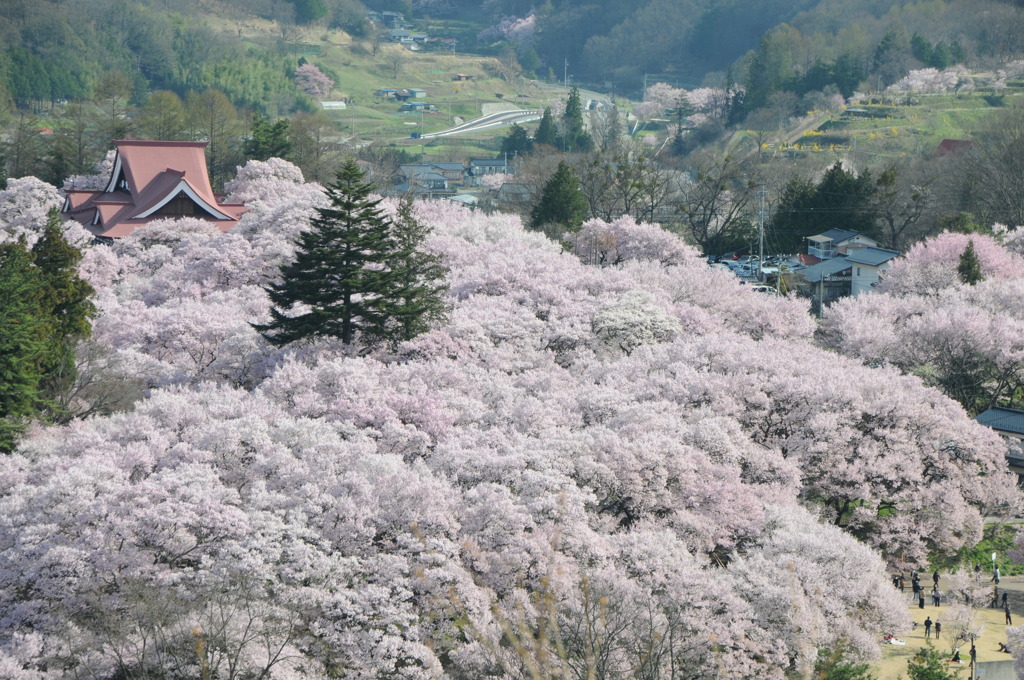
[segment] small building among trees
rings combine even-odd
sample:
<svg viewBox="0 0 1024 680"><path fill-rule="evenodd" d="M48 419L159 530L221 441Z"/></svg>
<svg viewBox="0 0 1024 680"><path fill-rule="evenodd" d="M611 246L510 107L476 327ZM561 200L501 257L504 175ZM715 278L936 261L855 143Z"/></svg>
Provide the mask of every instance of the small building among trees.
<svg viewBox="0 0 1024 680"><path fill-rule="evenodd" d="M244 205L225 203L213 192L205 160L205 142L119 140L115 142L116 153L110 180L101 191L68 191L63 211L68 217L77 221L98 238L123 238L141 226L158 219L190 217L207 220L225 232L235 226L245 210Z"/></svg>

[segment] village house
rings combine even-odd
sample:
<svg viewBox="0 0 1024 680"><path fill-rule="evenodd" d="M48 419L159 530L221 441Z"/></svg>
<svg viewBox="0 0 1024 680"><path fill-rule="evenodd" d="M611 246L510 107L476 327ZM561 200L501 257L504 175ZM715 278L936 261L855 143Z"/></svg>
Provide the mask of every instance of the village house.
<svg viewBox="0 0 1024 680"><path fill-rule="evenodd" d="M1009 445L1006 457L1010 470L1018 475L1018 482L1024 481L1024 411L1001 407L992 407L975 417L978 422L991 428L1006 440Z"/></svg>
<svg viewBox="0 0 1024 680"><path fill-rule="evenodd" d="M452 196L456 193L451 187L451 182L440 165L458 165L460 169L462 164L408 164L400 166L399 181L388 193L395 195L412 195L423 198L440 198Z"/></svg>
<svg viewBox="0 0 1024 680"><path fill-rule="evenodd" d="M803 295L812 298L818 305L830 303L842 297L858 295L875 287L894 259L900 255L899 251L880 248L874 239L854 231L833 229L807 238L809 243L806 259L801 259L809 265L796 273L795 281L798 291Z"/></svg>
<svg viewBox="0 0 1024 680"><path fill-rule="evenodd" d="M63 213L79 222L98 239L122 238L149 222L160 219L189 217L208 221L222 231L227 231L237 224L246 207L240 204L224 203L212 189L205 160L205 142L119 140L115 142L116 155L110 179L105 188L99 191L67 191Z"/></svg>
<svg viewBox="0 0 1024 680"><path fill-rule="evenodd" d="M831 258L841 254L845 254L852 248L871 246L879 246L878 241L854 231L838 229L831 229L825 232L806 238L810 243L808 249L808 254L813 255L821 259Z"/></svg>

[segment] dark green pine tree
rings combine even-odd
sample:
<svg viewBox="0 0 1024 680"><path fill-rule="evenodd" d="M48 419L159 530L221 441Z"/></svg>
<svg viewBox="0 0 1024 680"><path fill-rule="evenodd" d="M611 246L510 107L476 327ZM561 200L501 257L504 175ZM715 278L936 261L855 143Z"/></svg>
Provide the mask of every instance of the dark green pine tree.
<svg viewBox="0 0 1024 680"><path fill-rule="evenodd" d="M578 178L569 166L564 162L559 162L557 170L543 188L540 199L531 212L530 228L543 231L553 238L560 238L563 232L578 230L587 214L587 202L581 191Z"/></svg>
<svg viewBox="0 0 1024 680"><path fill-rule="evenodd" d="M543 145L555 146L557 142L557 133L552 112L550 107L546 107L543 113L539 126L534 135L533 140L534 144Z"/></svg>
<svg viewBox="0 0 1024 680"><path fill-rule="evenodd" d="M325 189L331 206L317 209L317 216L311 220L311 227L299 235L295 260L281 267L281 280L266 289L273 304L270 324L253 326L269 341L278 346L318 337L335 337L350 345L360 336L371 346L376 339L386 336L387 320L384 309L393 286L386 262L392 251L392 224L379 207L380 201L368 198L373 190L351 157L337 173L335 182Z"/></svg>
<svg viewBox="0 0 1024 680"><path fill-rule="evenodd" d="M570 92L562 118L562 134L557 144L563 151L572 151L587 152L593 150L594 146L593 140L589 134L584 131L583 108L578 88L574 87Z"/></svg>
<svg viewBox="0 0 1024 680"><path fill-rule="evenodd" d="M319 20L326 16L328 11L326 3L322 0L292 0L295 7L295 16L297 22L305 24L311 23Z"/></svg>
<svg viewBox="0 0 1024 680"><path fill-rule="evenodd" d="M256 113L253 118L249 136L243 141L243 150L247 159L265 161L272 157L285 158L290 154L292 146L289 136L289 120L284 118L272 122L262 114Z"/></svg>
<svg viewBox="0 0 1024 680"><path fill-rule="evenodd" d="M964 252L961 254L957 270L960 281L966 285L973 286L984 279L981 269L980 261L974 247L973 240L969 240Z"/></svg>
<svg viewBox="0 0 1024 680"><path fill-rule="evenodd" d="M398 342L410 340L446 319L448 308L445 298L448 288L447 279L448 269L443 263L441 256L422 250L431 230L416 219L412 212L412 200L407 198L401 202L397 216L393 223L393 244L395 249L388 262L389 267L393 274L392 282L395 288L385 302L384 311L389 319L386 335L378 339L396 346Z"/></svg>
<svg viewBox="0 0 1024 680"><path fill-rule="evenodd" d="M525 128L515 123L509 128L509 132L502 140L501 152L503 155L514 156L520 154L528 154L532 151L533 145L533 140L531 140Z"/></svg>
<svg viewBox="0 0 1024 680"><path fill-rule="evenodd" d="M565 109L562 116L562 126L563 132L566 142L566 150L573 150L575 147L575 141L584 131L584 124L581 98L578 88L573 87L568 96ZM569 144L572 144L572 148L569 148Z"/></svg>
<svg viewBox="0 0 1024 680"><path fill-rule="evenodd" d="M41 365L48 351L46 325L40 306L41 283L30 253L23 242L0 244L0 452L10 452L30 419L40 407L43 397L40 391Z"/></svg>
<svg viewBox="0 0 1024 680"><path fill-rule="evenodd" d="M7 187L6 158L3 154L2 154L0 154L0 190L5 190Z"/></svg>
<svg viewBox="0 0 1024 680"><path fill-rule="evenodd" d="M78 265L82 257L81 251L69 244L64 236L63 221L56 209L49 212L47 224L42 235L33 247L31 252L41 285L39 297L40 312L46 323L48 352L42 359L41 368L42 376L41 391L49 407L51 420L63 421L67 413L63 399L76 379L75 349L78 341L91 336L91 318L97 313L92 300L95 292L91 285L78 276Z"/></svg>

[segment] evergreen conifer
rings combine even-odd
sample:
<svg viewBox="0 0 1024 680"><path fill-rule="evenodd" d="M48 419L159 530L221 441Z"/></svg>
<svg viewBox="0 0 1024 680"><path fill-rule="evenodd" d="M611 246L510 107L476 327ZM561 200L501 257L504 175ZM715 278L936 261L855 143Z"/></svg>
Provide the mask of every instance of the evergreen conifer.
<svg viewBox="0 0 1024 680"><path fill-rule="evenodd" d="M370 199L372 188L352 158L338 171L336 181L326 189L331 206L318 209L310 228L299 236L295 261L281 267L281 280L266 288L273 305L270 324L253 324L271 343L280 346L317 337L334 337L349 345L358 340L366 348L407 339L427 329L429 323L443 316L443 272L436 261L418 250L427 232L406 212L396 225L380 208L380 199Z"/></svg>
<svg viewBox="0 0 1024 680"><path fill-rule="evenodd" d="M385 334L380 340L394 345L401 341L409 340L426 331L446 317L448 308L444 298L448 289L447 278L448 269L444 265L440 256L423 250L424 243L430 232L429 228L420 223L412 214L412 200L406 199L400 204L397 216L393 223L394 246L395 250L388 263L394 275L392 281L394 289L385 302L384 311L390 322Z"/></svg>
<svg viewBox="0 0 1024 680"><path fill-rule="evenodd" d="M550 107L546 107L543 113L542 118L533 138L533 144L554 146L557 142L557 133L552 112Z"/></svg>
<svg viewBox="0 0 1024 680"><path fill-rule="evenodd" d="M961 254L957 270L960 281L966 285L973 286L984 279L981 269L980 263L974 247L973 240L969 240L967 246L962 254Z"/></svg>
<svg viewBox="0 0 1024 680"><path fill-rule="evenodd" d="M290 123L288 119L283 118L273 123L266 117L258 113L253 116L250 134L243 142L243 150L247 159L265 161L272 157L285 158L290 154L292 146L289 136Z"/></svg>
<svg viewBox="0 0 1024 680"><path fill-rule="evenodd" d="M76 376L75 349L77 342L91 335L91 319L96 311L92 298L95 292L91 285L78 276L78 264L82 258L82 253L64 238L63 221L57 210L51 210L43 233L31 251L40 284L39 305L41 316L46 322L48 353L42 358L41 371L42 375L41 390L55 419L61 420L61 409L57 405L73 384Z"/></svg>
<svg viewBox="0 0 1024 680"><path fill-rule="evenodd" d="M42 400L40 391L41 365L48 351L45 324L40 307L40 281L30 253L23 242L0 244L0 452L10 452L28 421L37 411Z"/></svg>
<svg viewBox="0 0 1024 680"><path fill-rule="evenodd" d="M549 225L557 228L561 232L578 230L587 214L587 202L580 189L579 181L572 169L564 162L559 162L557 170L544 187L539 201L531 212L530 227L537 230L549 231ZM549 233L550 236L558 237L562 234Z"/></svg>

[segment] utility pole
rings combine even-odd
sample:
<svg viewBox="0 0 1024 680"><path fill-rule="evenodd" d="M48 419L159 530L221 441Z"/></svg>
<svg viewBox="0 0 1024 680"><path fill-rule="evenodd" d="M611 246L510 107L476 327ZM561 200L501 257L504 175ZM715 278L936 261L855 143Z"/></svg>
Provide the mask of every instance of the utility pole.
<svg viewBox="0 0 1024 680"><path fill-rule="evenodd" d="M766 190L764 185L762 184L759 191L759 209L758 213L759 243L758 276L758 281L764 283L763 265L764 255L764 238L765 216L765 196Z"/></svg>
<svg viewBox="0 0 1024 680"><path fill-rule="evenodd" d="M568 60L567 57L564 61L564 72L563 76L564 86L566 89L568 88L567 83L567 79L568 77L567 72L568 64Z"/></svg>

